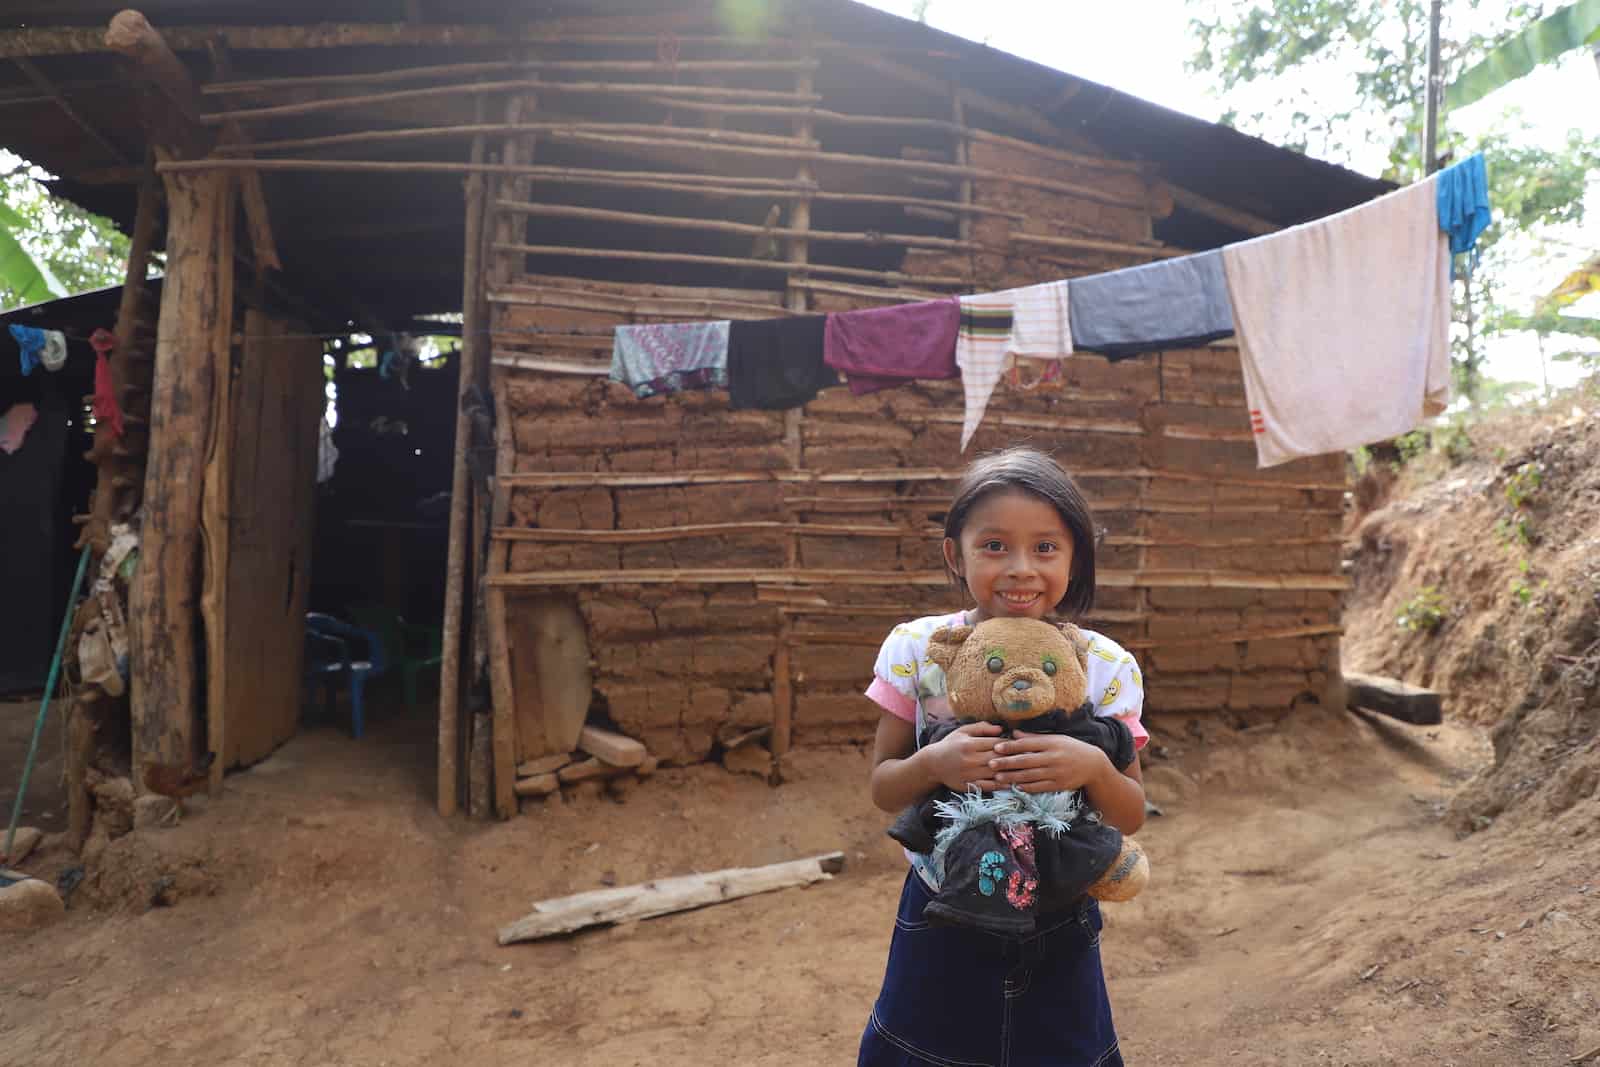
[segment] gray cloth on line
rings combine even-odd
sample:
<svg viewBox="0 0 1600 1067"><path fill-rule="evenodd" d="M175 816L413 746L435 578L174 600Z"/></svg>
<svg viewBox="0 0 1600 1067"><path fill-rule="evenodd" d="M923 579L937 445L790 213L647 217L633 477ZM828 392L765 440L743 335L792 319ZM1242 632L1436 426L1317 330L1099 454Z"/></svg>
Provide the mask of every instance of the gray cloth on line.
<svg viewBox="0 0 1600 1067"><path fill-rule="evenodd" d="M1234 325L1229 292L1220 252L1215 250L1071 280L1068 291L1071 330L1074 347L1119 359L1148 351L1199 345L1234 334Z"/></svg>

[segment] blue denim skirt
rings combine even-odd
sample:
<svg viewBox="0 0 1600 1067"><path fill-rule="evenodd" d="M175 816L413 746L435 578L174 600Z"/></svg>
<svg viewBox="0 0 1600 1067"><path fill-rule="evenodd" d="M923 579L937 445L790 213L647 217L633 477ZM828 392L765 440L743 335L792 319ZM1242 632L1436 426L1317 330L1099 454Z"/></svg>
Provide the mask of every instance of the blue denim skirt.
<svg viewBox="0 0 1600 1067"><path fill-rule="evenodd" d="M857 1067L1122 1067L1099 952L1101 919L1097 903L1087 896L1067 910L1040 919L1038 932L1022 939L928 923L923 914L931 895L915 871L909 873L901 895L883 986L861 1040Z"/></svg>

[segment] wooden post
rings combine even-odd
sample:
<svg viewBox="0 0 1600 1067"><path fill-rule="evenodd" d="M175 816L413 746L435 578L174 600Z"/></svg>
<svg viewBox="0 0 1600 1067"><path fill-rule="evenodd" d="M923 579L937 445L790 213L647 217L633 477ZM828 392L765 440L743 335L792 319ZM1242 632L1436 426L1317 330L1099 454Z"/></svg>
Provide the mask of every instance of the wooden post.
<svg viewBox="0 0 1600 1067"><path fill-rule="evenodd" d="M234 182L225 172L168 175L165 180L169 215L166 265L156 345L140 560L130 597L133 756L136 769L149 761L187 763L196 755L198 665L195 620L199 596L199 557L202 498L209 449L216 429L217 376L227 376L232 322Z"/></svg>
<svg viewBox="0 0 1600 1067"><path fill-rule="evenodd" d="M479 347L486 344L485 327L480 315L481 269L487 178L483 173L471 173L465 183L465 236L463 270L463 334L458 359L458 388L441 659L438 752L437 808L441 816L450 817L458 811L460 730L459 710L462 687L462 626L468 533L467 524L470 491L467 458L471 428L461 402L472 383ZM473 138L472 162L483 162L484 138Z"/></svg>
<svg viewBox="0 0 1600 1067"><path fill-rule="evenodd" d="M770 781L774 786L782 782L782 761L791 745L794 704L790 656L791 626L790 617L784 613L780 618L777 646L773 659L773 724L770 742L772 762ZM803 469L802 411L798 407L784 411L785 445L790 467L796 470ZM792 202L788 230L803 233L811 229L811 200L802 194ZM796 276L792 271L787 280L785 303L789 311L802 312L809 308L809 290L795 286ZM804 267L808 261L809 245L805 237L789 237L787 258L791 266ZM813 96L814 75L809 69L796 74L796 94ZM793 134L798 139L811 140L815 125L808 116L794 120ZM792 571L798 564L798 535L791 533L786 539L786 567ZM803 161L797 170L796 183L806 187L815 186L813 166ZM792 525L795 517L792 513L784 517Z"/></svg>

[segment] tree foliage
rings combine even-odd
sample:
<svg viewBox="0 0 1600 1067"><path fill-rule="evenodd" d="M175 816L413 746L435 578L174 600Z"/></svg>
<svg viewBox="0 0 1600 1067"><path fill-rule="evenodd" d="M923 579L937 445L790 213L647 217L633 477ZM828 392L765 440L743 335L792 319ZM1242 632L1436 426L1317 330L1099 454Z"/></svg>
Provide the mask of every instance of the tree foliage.
<svg viewBox="0 0 1600 1067"><path fill-rule="evenodd" d="M1348 164L1381 151L1386 160L1384 177L1403 183L1421 177L1429 0L1189 0L1196 45L1190 69L1213 76L1226 101L1236 103L1229 119L1254 134ZM1488 156L1493 225L1478 241L1482 259L1472 282L1458 288L1456 349L1458 382L1469 398L1477 398L1484 335L1544 325L1531 308L1509 309L1500 304L1505 273L1520 268L1548 231L1582 224L1586 184L1600 166L1600 139L1575 131L1555 150L1537 145L1522 117L1510 112L1490 134L1471 141L1446 126L1440 152L1460 158L1480 150ZM1451 0L1441 32L1440 61L1443 81L1526 29L1558 5L1505 0Z"/></svg>
<svg viewBox="0 0 1600 1067"><path fill-rule="evenodd" d="M4 235L8 235L22 253L47 275L58 281L61 292L71 293L122 282L130 243L111 221L49 194L40 182L47 174L31 164L12 156L3 161L11 165L0 173L0 256L4 256ZM26 270L0 273L0 307L8 308L62 294L29 282Z"/></svg>

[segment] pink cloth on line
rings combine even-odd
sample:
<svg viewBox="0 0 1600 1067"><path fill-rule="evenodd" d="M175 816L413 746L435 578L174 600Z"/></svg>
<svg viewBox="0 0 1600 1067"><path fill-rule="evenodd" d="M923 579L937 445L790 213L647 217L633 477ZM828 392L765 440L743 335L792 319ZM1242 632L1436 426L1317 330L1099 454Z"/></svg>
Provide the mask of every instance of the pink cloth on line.
<svg viewBox="0 0 1600 1067"><path fill-rule="evenodd" d="M31 403L24 402L11 405L0 417L0 453L13 454L20 449L29 431L37 419L37 408Z"/></svg>
<svg viewBox="0 0 1600 1067"><path fill-rule="evenodd" d="M858 395L896 386L912 380L949 379L959 376L955 360L955 342L960 319L959 305L955 297L924 302L830 314L825 327L824 363L847 376L851 392Z"/></svg>

